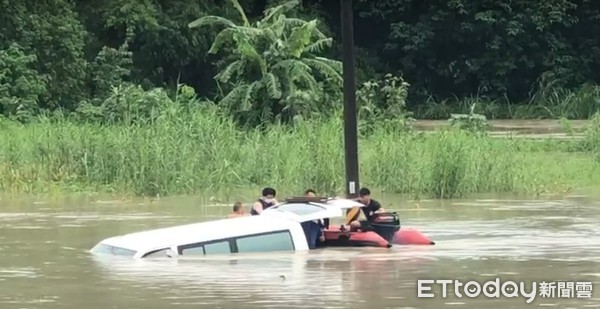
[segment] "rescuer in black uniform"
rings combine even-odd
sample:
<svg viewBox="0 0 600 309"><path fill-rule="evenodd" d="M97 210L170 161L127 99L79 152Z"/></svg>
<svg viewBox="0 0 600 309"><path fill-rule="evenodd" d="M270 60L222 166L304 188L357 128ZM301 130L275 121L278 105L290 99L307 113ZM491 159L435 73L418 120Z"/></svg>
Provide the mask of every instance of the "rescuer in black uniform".
<svg viewBox="0 0 600 309"><path fill-rule="evenodd" d="M350 222L350 226L352 230L364 230L368 229L372 221L373 214L385 211L379 202L375 200L370 197L371 192L368 188L364 187L359 190L359 197L357 200L367 206L361 208L366 220L357 220L360 213L356 212L353 216L354 216Z"/></svg>
<svg viewBox="0 0 600 309"><path fill-rule="evenodd" d="M254 203L252 208L251 211L251 215L258 215L264 210L277 204L278 203L275 197L276 197L276 190L270 187L267 187L262 190L262 196Z"/></svg>

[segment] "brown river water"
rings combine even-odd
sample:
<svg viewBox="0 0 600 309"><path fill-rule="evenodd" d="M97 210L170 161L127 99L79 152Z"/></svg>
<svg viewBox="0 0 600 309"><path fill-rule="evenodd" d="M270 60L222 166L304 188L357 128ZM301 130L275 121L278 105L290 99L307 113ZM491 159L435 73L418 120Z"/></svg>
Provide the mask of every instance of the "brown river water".
<svg viewBox="0 0 600 309"><path fill-rule="evenodd" d="M392 196L381 199L385 207L400 212L403 227L416 227L438 242L435 246L399 246L391 249L367 248L324 249L305 253L281 253L177 259L135 260L91 256L87 251L99 241L107 237L135 231L221 218L230 210L230 206L208 206L197 198L171 198L153 202L88 200L73 198L60 201L0 200L0 308L62 308L66 309L103 308L143 309L164 308L501 308L524 308L541 306L553 308L600 308L600 239L598 231L600 216L600 199L583 196L573 196L562 199L525 200L512 198L434 201L406 202ZM476 281L483 285L497 279L502 293L496 298L481 294L468 297L460 290L461 298L454 293L454 285L449 285L445 298L440 285L431 285L434 297L419 298L417 280L444 280ZM591 299L574 290L587 288L583 282L592 282ZM541 281L549 282L555 295L544 297ZM505 282L524 283L516 292ZM533 283L537 281L535 293L531 294ZM498 291L491 287L486 294Z"/></svg>

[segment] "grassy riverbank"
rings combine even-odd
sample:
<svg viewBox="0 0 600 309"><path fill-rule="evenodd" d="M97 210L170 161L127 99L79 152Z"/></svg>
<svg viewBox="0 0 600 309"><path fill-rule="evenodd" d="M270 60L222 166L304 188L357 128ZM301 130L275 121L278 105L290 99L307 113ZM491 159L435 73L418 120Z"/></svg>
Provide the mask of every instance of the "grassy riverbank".
<svg viewBox="0 0 600 309"><path fill-rule="evenodd" d="M295 192L311 186L321 191L342 192L344 180L342 124L339 118L298 124L293 130L274 125L263 132L243 132L236 128L235 124L214 110L207 109L193 114L168 116L151 125L129 126L120 125L104 126L78 123L63 119L45 119L25 125L3 121L0 133L0 189L6 193L33 193L94 191L141 195L168 195L191 194L213 190L244 188L267 185ZM590 141L549 141L545 142L490 138L459 131L442 131L434 133L407 133L387 127L377 127L371 135L360 140L361 183L368 186L407 194L414 197L454 197L471 193L494 192L516 192L537 194L544 192L560 193L574 188L600 185L600 169L594 151L590 151Z"/></svg>

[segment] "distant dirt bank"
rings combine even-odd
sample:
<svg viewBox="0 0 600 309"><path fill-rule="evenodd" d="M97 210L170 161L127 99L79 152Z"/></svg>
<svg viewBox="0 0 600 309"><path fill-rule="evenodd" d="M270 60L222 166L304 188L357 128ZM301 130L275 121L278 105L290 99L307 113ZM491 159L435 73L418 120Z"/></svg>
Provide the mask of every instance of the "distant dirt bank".
<svg viewBox="0 0 600 309"><path fill-rule="evenodd" d="M513 133L519 136L529 138L580 138L582 134L576 134L585 130L588 120L569 120L569 124L574 134L570 135L561 124L559 120L516 120L511 119L507 120L488 120L490 136L499 137L506 137ZM432 131L440 128L449 126L448 120L424 120L418 119L413 124L414 128L420 131Z"/></svg>

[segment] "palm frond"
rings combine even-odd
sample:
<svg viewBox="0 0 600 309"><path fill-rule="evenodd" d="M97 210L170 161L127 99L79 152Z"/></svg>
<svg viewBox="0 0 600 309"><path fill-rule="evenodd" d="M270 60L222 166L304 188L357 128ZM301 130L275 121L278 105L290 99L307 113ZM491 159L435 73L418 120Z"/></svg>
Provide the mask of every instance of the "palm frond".
<svg viewBox="0 0 600 309"><path fill-rule="evenodd" d="M282 87L283 85L284 89L287 89L287 94L288 94L285 100L289 99L290 96L296 91L297 91L297 88L293 80L288 76L286 76L282 82Z"/></svg>
<svg viewBox="0 0 600 309"><path fill-rule="evenodd" d="M299 1L297 0L291 0L275 7L269 8L264 11L264 13L265 17L260 21L263 23L268 23L274 16L278 16L294 8L298 5L299 5Z"/></svg>
<svg viewBox="0 0 600 309"><path fill-rule="evenodd" d="M267 37L272 40L275 40L284 37L285 26L283 22L279 20L278 20L273 23L269 24L268 27L265 27L261 28L266 37Z"/></svg>
<svg viewBox="0 0 600 309"><path fill-rule="evenodd" d="M287 59L278 62L270 68L273 72L274 71L281 69L287 72L291 71L294 67L299 66L303 67L307 72L310 72L311 68L311 67L299 60L293 59Z"/></svg>
<svg viewBox="0 0 600 309"><path fill-rule="evenodd" d="M227 43L229 41L233 39L233 37L236 28L228 28L224 29L216 35L210 48L208 52L212 54L214 54L220 51L221 47Z"/></svg>
<svg viewBox="0 0 600 309"><path fill-rule="evenodd" d="M224 57L215 61L215 67L220 68L221 68L236 60L238 57L230 55L228 55Z"/></svg>
<svg viewBox="0 0 600 309"><path fill-rule="evenodd" d="M223 83L227 83L231 78L234 74L239 74L244 64L243 60L240 59L235 61L231 63L216 75L215 77L219 82Z"/></svg>
<svg viewBox="0 0 600 309"><path fill-rule="evenodd" d="M287 54L287 47L286 42L280 39L276 39L267 43L269 45L267 50L265 51L269 56L270 57L266 57L269 61L270 67L274 65L278 62L282 60L282 59L289 58Z"/></svg>
<svg viewBox="0 0 600 309"><path fill-rule="evenodd" d="M236 29L238 31L241 33L243 33L250 36L257 36L262 34L263 32L263 30L262 29L253 27L237 26Z"/></svg>
<svg viewBox="0 0 600 309"><path fill-rule="evenodd" d="M323 57L318 57L318 56L314 58L316 61L320 61L333 68L340 74L342 74L343 70L343 66L341 61L331 59Z"/></svg>
<svg viewBox="0 0 600 309"><path fill-rule="evenodd" d="M316 21L312 21L302 25L304 26L294 28L288 40L288 49L290 54L295 58L299 58L306 46L310 45L313 31L316 27Z"/></svg>
<svg viewBox="0 0 600 309"><path fill-rule="evenodd" d="M239 41L246 41L250 42L253 41L262 34L261 30L245 27L236 26L232 28L227 28L223 30L214 38L213 43L208 53L214 53L218 52L223 45L229 40L235 41L235 43L239 43Z"/></svg>
<svg viewBox="0 0 600 309"><path fill-rule="evenodd" d="M279 78L272 73L268 72L264 77L265 82L268 94L269 94L270 98L276 99L280 99L282 95L282 92L280 83Z"/></svg>
<svg viewBox="0 0 600 309"><path fill-rule="evenodd" d="M314 36L315 34L318 39L326 39L329 38L316 27L315 28L313 32ZM316 20L315 21L316 23Z"/></svg>
<svg viewBox="0 0 600 309"><path fill-rule="evenodd" d="M318 87L318 83L314 77L312 73L312 68L308 65L300 60L292 59L288 59L281 61L271 67L271 72L278 72L277 76L282 76L286 78L286 83L293 83L295 89L295 82L298 81L304 85L312 90L316 90ZM284 84L281 81L280 84Z"/></svg>
<svg viewBox="0 0 600 309"><path fill-rule="evenodd" d="M243 111L248 111L252 109L254 97L254 93L260 88L260 83L256 82L255 82L247 86L245 89L245 92L240 102L240 109Z"/></svg>
<svg viewBox="0 0 600 309"><path fill-rule="evenodd" d="M219 105L222 105L227 107L230 108L236 107L237 103L241 102L246 92L249 85L244 83L241 83L234 88L224 97L219 101Z"/></svg>
<svg viewBox="0 0 600 309"><path fill-rule="evenodd" d="M303 20L298 18L293 18L287 17L283 20L286 29L297 27L301 27L308 23L313 23L316 25L318 24L318 20L314 19L310 21ZM313 35L314 35L319 39L325 39L328 37L317 28L319 27L315 27L313 30Z"/></svg>
<svg viewBox="0 0 600 309"><path fill-rule="evenodd" d="M293 27L300 27L307 23L307 21L297 18L292 18L286 17L282 19L282 21L285 25L286 28Z"/></svg>
<svg viewBox="0 0 600 309"><path fill-rule="evenodd" d="M236 24L230 20L226 18L220 16L216 16L211 15L207 16L204 16L195 20L195 21L189 23L188 26L190 28L194 28L201 27L207 25L211 25L220 24L224 25L228 27L236 27Z"/></svg>
<svg viewBox="0 0 600 309"><path fill-rule="evenodd" d="M295 66L290 73L293 77L293 80L299 82L308 89L312 91L316 91L319 87L318 83L312 74L309 66L307 70L307 68L299 66Z"/></svg>
<svg viewBox="0 0 600 309"><path fill-rule="evenodd" d="M244 26L248 27L250 24L246 15L238 0L230 0L235 9L237 10L244 23Z"/></svg>
<svg viewBox="0 0 600 309"><path fill-rule="evenodd" d="M237 50L240 54L242 56L246 58L251 59L258 64L263 75L267 73L267 64L265 60L257 51L251 42L243 40L238 40L238 45Z"/></svg>
<svg viewBox="0 0 600 309"><path fill-rule="evenodd" d="M286 31L286 25L285 23L286 17L282 15L281 14L278 18L267 27L264 27L269 29L272 31L276 34L276 37L282 37L284 34L285 29Z"/></svg>
<svg viewBox="0 0 600 309"><path fill-rule="evenodd" d="M308 45L303 50L311 53L320 53L324 51L327 47L331 47L333 40L332 38L326 38L324 39L320 39Z"/></svg>
<svg viewBox="0 0 600 309"><path fill-rule="evenodd" d="M330 78L337 82L342 82L342 79L343 80L341 75L336 69L324 62L316 59L302 59L303 62L310 66L329 78Z"/></svg>

